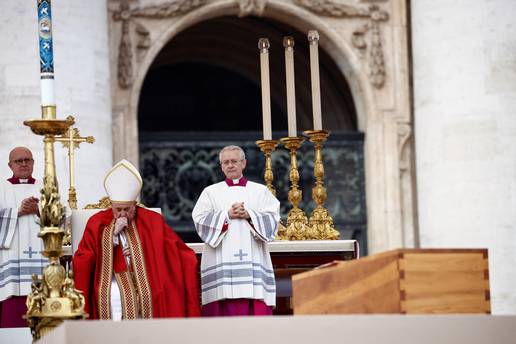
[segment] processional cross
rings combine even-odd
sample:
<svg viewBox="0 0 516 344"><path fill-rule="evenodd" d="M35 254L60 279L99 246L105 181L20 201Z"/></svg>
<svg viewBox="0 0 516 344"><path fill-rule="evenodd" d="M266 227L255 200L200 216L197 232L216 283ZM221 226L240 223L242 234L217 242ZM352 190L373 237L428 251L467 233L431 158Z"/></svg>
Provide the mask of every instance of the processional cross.
<svg viewBox="0 0 516 344"><path fill-rule="evenodd" d="M85 142L92 144L95 140L93 136L81 137L77 128L70 127L63 135L53 138L57 141L62 143L64 147L68 149L69 163L69 195L68 202L71 209L77 209L77 197L74 182L74 150L79 148L80 143ZM71 226L67 219L65 222L65 234L63 238L63 245L71 245ZM66 120L74 120L74 116L68 116Z"/></svg>
<svg viewBox="0 0 516 344"><path fill-rule="evenodd" d="M69 161L69 195L68 202L71 209L77 209L77 197L75 188L74 183L74 150L79 148L80 143L85 142L92 144L95 140L93 136L81 137L77 128L70 127L62 136L55 137L55 141L61 142L64 147L68 149ZM68 116L67 119L70 120L74 120L73 116Z"/></svg>

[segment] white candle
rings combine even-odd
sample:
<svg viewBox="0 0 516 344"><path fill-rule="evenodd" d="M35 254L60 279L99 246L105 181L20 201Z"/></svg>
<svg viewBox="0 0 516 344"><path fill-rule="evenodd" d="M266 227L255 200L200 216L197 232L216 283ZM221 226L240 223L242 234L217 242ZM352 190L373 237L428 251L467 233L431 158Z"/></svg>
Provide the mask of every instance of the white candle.
<svg viewBox="0 0 516 344"><path fill-rule="evenodd" d="M41 106L50 106L55 105L54 88L54 79L45 79L41 78L40 82L41 88Z"/></svg>
<svg viewBox="0 0 516 344"><path fill-rule="evenodd" d="M271 108L270 99L270 91L269 68L269 50L270 46L269 42L267 38L260 38L258 43L258 47L260 51L261 80L262 100L262 108L263 130L263 140L272 140Z"/></svg>
<svg viewBox="0 0 516 344"><path fill-rule="evenodd" d="M288 137L297 137L296 116L295 91L294 63L294 37L288 36L283 38L283 45L285 49L286 82L287 100L288 126Z"/></svg>
<svg viewBox="0 0 516 344"><path fill-rule="evenodd" d="M320 91L319 63L318 49L319 33L315 30L311 30L308 32L308 36L310 51L311 82L312 94L313 120L313 130L322 130L321 104Z"/></svg>

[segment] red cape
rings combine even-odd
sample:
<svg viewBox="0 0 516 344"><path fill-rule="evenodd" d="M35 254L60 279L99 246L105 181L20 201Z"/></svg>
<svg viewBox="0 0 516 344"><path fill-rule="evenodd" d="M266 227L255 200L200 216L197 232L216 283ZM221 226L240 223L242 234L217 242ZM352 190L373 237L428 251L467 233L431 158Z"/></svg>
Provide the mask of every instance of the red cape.
<svg viewBox="0 0 516 344"><path fill-rule="evenodd" d="M198 262L194 252L166 224L160 214L137 206L136 217L136 228L141 242L148 279L152 295L152 313L154 318L165 317L191 317L200 315L198 272ZM89 219L81 241L73 259L73 266L76 288L84 292L86 303L85 311L89 314L89 319L98 319L98 303L100 272L102 257L101 243L102 233L110 224L113 219L113 214L111 208L94 215Z"/></svg>

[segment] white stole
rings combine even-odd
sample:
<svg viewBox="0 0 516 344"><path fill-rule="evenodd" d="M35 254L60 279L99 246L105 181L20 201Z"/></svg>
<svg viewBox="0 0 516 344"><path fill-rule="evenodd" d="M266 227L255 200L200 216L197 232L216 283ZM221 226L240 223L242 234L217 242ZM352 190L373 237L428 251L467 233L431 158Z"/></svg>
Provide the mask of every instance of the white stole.
<svg viewBox="0 0 516 344"><path fill-rule="evenodd" d="M18 209L23 199L33 196L39 198L42 186L40 182L33 184L12 184L4 180L0 185L0 213L4 216L0 216L0 302L11 296L27 295L31 289L31 275L35 273L41 275L43 267L48 260L40 254L43 249L43 241L37 235L40 229L38 216L30 215L18 217Z"/></svg>

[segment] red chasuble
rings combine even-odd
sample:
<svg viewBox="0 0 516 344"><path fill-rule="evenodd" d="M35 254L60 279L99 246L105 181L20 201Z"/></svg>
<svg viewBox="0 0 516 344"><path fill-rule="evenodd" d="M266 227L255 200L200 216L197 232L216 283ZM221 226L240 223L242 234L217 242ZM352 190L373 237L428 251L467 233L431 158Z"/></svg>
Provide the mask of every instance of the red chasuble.
<svg viewBox="0 0 516 344"><path fill-rule="evenodd" d="M126 228L126 234L131 245L132 267L127 267L120 246L113 247L112 238L114 220L111 209L99 212L89 219L78 249L73 258L73 266L76 288L84 292L86 303L86 311L91 319L110 319L110 289L112 278L115 273L122 295L127 286L128 294L135 290L139 291L140 309L143 318L176 317L194 317L200 315L198 272L198 263L194 252L166 225L162 216L155 212L143 208L137 207L135 222L136 227ZM122 276L131 276L130 271L134 271L133 283L128 283L130 278Z"/></svg>

